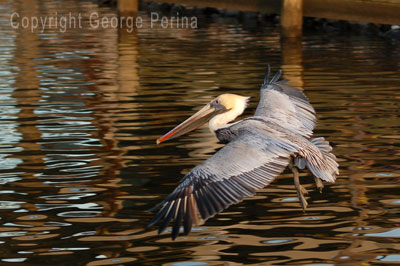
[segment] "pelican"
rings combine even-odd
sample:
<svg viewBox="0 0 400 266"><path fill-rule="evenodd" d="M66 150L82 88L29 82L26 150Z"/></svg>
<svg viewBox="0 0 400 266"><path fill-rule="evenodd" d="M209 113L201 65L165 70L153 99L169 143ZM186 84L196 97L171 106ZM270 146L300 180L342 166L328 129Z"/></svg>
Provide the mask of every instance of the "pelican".
<svg viewBox="0 0 400 266"><path fill-rule="evenodd" d="M249 97L232 94L223 94L215 98L196 113L157 140L157 144L176 138L195 129L208 122L210 130L214 132L219 141L226 145L208 159L187 173L173 192L163 201L151 210L159 210L148 226L152 226L161 220L158 234L164 232L173 218L172 239L178 237L181 226L185 235L189 234L193 226L197 226L230 206L239 202L245 197L253 196L259 190L267 186L288 167L293 173L295 186L303 212L308 205L304 195L308 192L300 183L298 169L307 168L313 175L316 184L321 193L323 186L323 181L333 183L339 173L336 158L329 143L322 137L312 138L314 128L316 124L316 116L315 111L302 91L286 84L287 80L279 80L283 71L279 70L270 81L270 68L269 65L261 88L260 100L254 116L235 122L231 122L241 115L247 106Z"/></svg>

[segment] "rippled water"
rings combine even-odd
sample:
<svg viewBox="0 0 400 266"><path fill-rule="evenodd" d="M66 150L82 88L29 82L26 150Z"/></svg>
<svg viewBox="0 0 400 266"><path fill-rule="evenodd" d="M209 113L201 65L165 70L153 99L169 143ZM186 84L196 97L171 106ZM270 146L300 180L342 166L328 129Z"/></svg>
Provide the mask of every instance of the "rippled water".
<svg viewBox="0 0 400 266"><path fill-rule="evenodd" d="M10 28L10 14L15 11L25 16L61 14L96 11L105 16L116 16L115 10L80 1L28 1L20 2L2 1L0 7L0 185L0 231L1 265L120 265L128 264L153 265L371 265L400 264L400 196L399 192L400 94L400 49L398 44L374 36L338 33L307 33L301 42L280 42L279 28L271 24L242 23L235 18L227 18L199 16L199 29L168 29L143 27L128 34L124 29L90 29L85 15L82 29L71 29L63 33L53 28L42 32ZM341 166L341 175L335 184L326 186L322 195L317 192L310 177L305 172L303 182L310 192L306 214L300 209L290 173L286 172L268 187L194 229L191 235L171 241L169 233L158 236L155 227L147 231L142 230L154 214L145 212L171 192L184 173L211 155L221 146L205 127L157 147L154 140L218 94L229 92L252 96L247 116L254 111L258 100L259 87L268 62L275 71L281 67L293 84L304 89L318 112L319 118L316 135L326 136L333 144ZM147 23L148 13L140 12Z"/></svg>

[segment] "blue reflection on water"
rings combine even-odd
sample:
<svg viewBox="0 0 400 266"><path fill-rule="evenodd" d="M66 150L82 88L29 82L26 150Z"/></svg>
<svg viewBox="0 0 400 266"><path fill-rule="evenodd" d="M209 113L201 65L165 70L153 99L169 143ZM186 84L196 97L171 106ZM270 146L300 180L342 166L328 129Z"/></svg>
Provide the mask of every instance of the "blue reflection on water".
<svg viewBox="0 0 400 266"><path fill-rule="evenodd" d="M268 240L262 241L262 243L269 244L278 244L290 242L296 239L271 239L273 240Z"/></svg>
<svg viewBox="0 0 400 266"><path fill-rule="evenodd" d="M400 253L399 255L395 254L393 255L385 255L377 256L376 259L380 261L391 262L400 262Z"/></svg>
<svg viewBox="0 0 400 266"><path fill-rule="evenodd" d="M397 228L395 229L380 233L368 233L364 234L364 236L379 237L400 237L400 228Z"/></svg>
<svg viewBox="0 0 400 266"><path fill-rule="evenodd" d="M187 261L189 262L184 262L174 263L171 265L176 266L193 266L206 265L210 263L205 262L193 262Z"/></svg>

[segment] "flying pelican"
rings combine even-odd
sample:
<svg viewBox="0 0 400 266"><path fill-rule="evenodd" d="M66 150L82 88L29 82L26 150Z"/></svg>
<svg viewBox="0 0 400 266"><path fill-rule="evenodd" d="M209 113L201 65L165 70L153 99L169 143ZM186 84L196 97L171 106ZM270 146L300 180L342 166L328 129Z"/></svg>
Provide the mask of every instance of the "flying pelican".
<svg viewBox="0 0 400 266"><path fill-rule="evenodd" d="M260 100L254 116L232 123L246 108L249 97L232 94L223 94L214 99L196 113L157 140L157 144L178 137L195 129L208 121L210 130L214 132L219 141L226 145L211 157L187 173L173 192L163 201L151 210L159 210L147 226L151 226L162 220L158 233L163 233L173 218L172 239L176 238L182 225L185 235L189 234L193 225L199 225L206 220L246 197L254 195L256 191L261 189L268 185L289 166L293 173L295 185L300 203L304 211L308 205L304 195L308 192L299 182L298 169L308 168L313 175L317 186L321 193L323 186L322 181L334 182L339 173L336 158L328 141L321 137L311 139L316 122L315 111L302 91L285 84L286 80L279 81L282 71L280 69L270 81L270 67L268 66L263 85L261 87Z"/></svg>

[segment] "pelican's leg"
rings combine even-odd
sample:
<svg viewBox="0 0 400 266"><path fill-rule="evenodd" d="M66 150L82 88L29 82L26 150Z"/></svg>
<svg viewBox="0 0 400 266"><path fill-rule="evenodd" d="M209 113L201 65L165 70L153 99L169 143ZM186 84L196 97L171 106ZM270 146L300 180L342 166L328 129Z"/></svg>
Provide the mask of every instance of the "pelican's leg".
<svg viewBox="0 0 400 266"><path fill-rule="evenodd" d="M316 177L314 177L314 180L318 189L321 194L322 192L322 190L324 187L322 180Z"/></svg>
<svg viewBox="0 0 400 266"><path fill-rule="evenodd" d="M308 204L304 196L304 194L308 194L308 191L300 184L299 177L299 173L297 168L294 164L292 160L290 161L289 167L293 173L294 177L294 182L297 192L298 197L300 202L300 204L303 210L303 212L305 212L305 208L306 210Z"/></svg>

